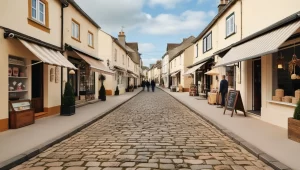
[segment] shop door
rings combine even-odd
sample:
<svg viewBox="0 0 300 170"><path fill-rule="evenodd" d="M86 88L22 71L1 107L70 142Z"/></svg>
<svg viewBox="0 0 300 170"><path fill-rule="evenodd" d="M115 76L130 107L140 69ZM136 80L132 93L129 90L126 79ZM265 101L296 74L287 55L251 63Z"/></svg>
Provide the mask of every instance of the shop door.
<svg viewBox="0 0 300 170"><path fill-rule="evenodd" d="M37 113L42 112L44 111L43 90L43 63L42 63L34 64L39 61L32 61L32 69L32 87L31 91L32 97L32 106L36 114Z"/></svg>
<svg viewBox="0 0 300 170"><path fill-rule="evenodd" d="M261 105L261 59L257 59L253 60L253 111L256 111L253 113L260 115Z"/></svg>

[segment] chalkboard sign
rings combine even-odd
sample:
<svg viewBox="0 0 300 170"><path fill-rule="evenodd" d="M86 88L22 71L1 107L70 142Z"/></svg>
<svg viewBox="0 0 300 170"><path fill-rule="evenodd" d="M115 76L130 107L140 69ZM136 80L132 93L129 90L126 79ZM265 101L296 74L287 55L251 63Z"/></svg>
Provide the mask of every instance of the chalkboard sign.
<svg viewBox="0 0 300 170"><path fill-rule="evenodd" d="M243 112L245 117L246 117L246 113L244 108L241 96L239 91L231 90L230 90L227 95L227 100L226 105L225 107L223 115L224 113L225 115L226 110L228 110L232 111L231 117L233 116L233 112L235 111L237 115L237 110L238 110Z"/></svg>

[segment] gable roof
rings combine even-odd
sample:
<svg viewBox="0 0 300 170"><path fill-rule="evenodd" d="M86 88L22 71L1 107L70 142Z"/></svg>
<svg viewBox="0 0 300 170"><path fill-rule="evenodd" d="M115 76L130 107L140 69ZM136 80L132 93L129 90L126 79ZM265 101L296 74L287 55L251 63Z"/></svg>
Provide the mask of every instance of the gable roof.
<svg viewBox="0 0 300 170"><path fill-rule="evenodd" d="M89 15L84 12L84 10L82 10L78 4L73 0L67 0L68 4L69 3L77 10L87 19L95 26L100 29L102 28L89 16Z"/></svg>
<svg viewBox="0 0 300 170"><path fill-rule="evenodd" d="M180 54L186 49L192 45L193 45L193 41L195 38L194 36L190 36L189 38L184 39L182 43L181 42L180 46L177 47L170 51L169 52L169 61L171 61Z"/></svg>
<svg viewBox="0 0 300 170"><path fill-rule="evenodd" d="M128 50L128 54L130 58L131 58L134 63L139 64L140 62L140 54L139 53L128 46L126 42L126 49Z"/></svg>
<svg viewBox="0 0 300 170"><path fill-rule="evenodd" d="M226 11L230 9L230 7L231 7L239 0L232 0L219 12L213 19L203 30L194 40L193 43L195 43L205 35L212 27L218 20L222 15L223 17L223 13L224 15Z"/></svg>
<svg viewBox="0 0 300 170"><path fill-rule="evenodd" d="M168 42L166 51L169 51L179 46L181 44L179 43L180 44L176 43L169 43Z"/></svg>
<svg viewBox="0 0 300 170"><path fill-rule="evenodd" d="M126 43L127 47L128 46L135 51L138 52L138 43L136 42L132 42L130 43Z"/></svg>

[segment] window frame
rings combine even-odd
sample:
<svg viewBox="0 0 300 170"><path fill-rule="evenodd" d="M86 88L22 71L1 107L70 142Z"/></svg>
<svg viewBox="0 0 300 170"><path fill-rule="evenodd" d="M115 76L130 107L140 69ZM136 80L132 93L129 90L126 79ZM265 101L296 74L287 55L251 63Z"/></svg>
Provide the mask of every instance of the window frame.
<svg viewBox="0 0 300 170"><path fill-rule="evenodd" d="M196 57L197 59L198 55L199 46L197 42L196 47Z"/></svg>
<svg viewBox="0 0 300 170"><path fill-rule="evenodd" d="M28 24L45 32L50 33L49 22L49 8L48 1L46 0L36 0L35 15L37 16L33 17L32 14L33 16L33 0L28 0L28 19L27 17ZM43 21L44 22L40 21L40 4L41 2L44 6L43 7L43 13L44 13L43 17Z"/></svg>
<svg viewBox="0 0 300 170"><path fill-rule="evenodd" d="M72 39L77 40L75 41L81 42L80 39L80 26L79 22L78 22L74 19L72 17L71 28L71 35ZM73 23L78 26L78 38L73 36Z"/></svg>
<svg viewBox="0 0 300 170"><path fill-rule="evenodd" d="M94 34L90 31L88 31L88 46L92 48L94 48ZM91 34L92 42L91 43L93 44L90 44L90 36Z"/></svg>
<svg viewBox="0 0 300 170"><path fill-rule="evenodd" d="M205 53L211 50L212 50L212 31L210 32L204 37L202 41L203 43L203 53ZM208 48L208 41L210 36L210 48Z"/></svg>
<svg viewBox="0 0 300 170"><path fill-rule="evenodd" d="M236 33L235 22L235 14L234 12L232 13L227 17L226 16L225 27L226 31L225 29L225 36L226 34L225 38L226 37L225 39L235 34ZM227 24L229 23L230 19L232 19L233 17L232 26L232 32L229 33L228 30L229 32L228 28L228 25Z"/></svg>

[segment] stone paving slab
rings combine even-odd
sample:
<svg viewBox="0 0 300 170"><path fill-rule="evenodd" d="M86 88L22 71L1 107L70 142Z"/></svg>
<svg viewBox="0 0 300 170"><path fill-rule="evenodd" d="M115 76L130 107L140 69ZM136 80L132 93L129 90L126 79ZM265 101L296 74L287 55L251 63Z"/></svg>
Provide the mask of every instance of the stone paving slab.
<svg viewBox="0 0 300 170"><path fill-rule="evenodd" d="M138 88L133 92L128 93L118 96L107 96L107 101L103 102L97 102L93 104L89 104L82 107L76 109L76 114L72 116L67 116L67 117L56 115L58 116L53 116L36 120L35 124L29 126L14 130L10 130L0 133L0 169L7 169L11 167L15 166L31 158L44 151L50 147L72 136L96 121L129 100L140 92L142 88Z"/></svg>
<svg viewBox="0 0 300 170"><path fill-rule="evenodd" d="M245 140L229 130L225 127L224 126L217 123L215 119L213 119L205 114L203 114L203 112L207 112L207 110L200 110L196 109L189 104L188 103L194 98L190 98L190 100L182 100L182 94L185 94L183 93L179 94L181 95L176 95L179 93L171 93L166 89L162 89L161 87L161 90L166 92L167 93L175 99L189 108L208 122L220 130L238 144L242 146L251 153L255 155L258 158L273 168L279 170L288 170L292 169L279 161L273 158L269 155L253 145L246 141ZM189 95L186 92L185 95ZM188 98L183 98L186 99Z"/></svg>
<svg viewBox="0 0 300 170"><path fill-rule="evenodd" d="M78 169L87 170L93 168L111 170L134 170L179 169L195 170L199 169L222 170L270 170L274 169L267 165L223 133L170 96L158 89L156 92L142 92L131 100L77 133L61 142L54 145L38 155L23 163L13 168L13 170L26 169L24 170L40 169L47 170L55 168L58 169Z"/></svg>

